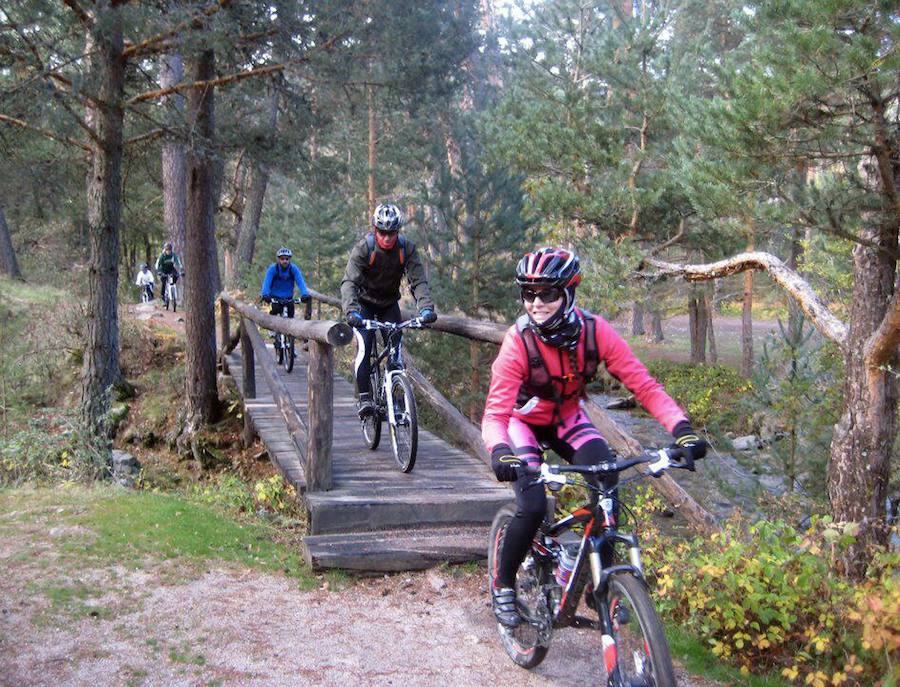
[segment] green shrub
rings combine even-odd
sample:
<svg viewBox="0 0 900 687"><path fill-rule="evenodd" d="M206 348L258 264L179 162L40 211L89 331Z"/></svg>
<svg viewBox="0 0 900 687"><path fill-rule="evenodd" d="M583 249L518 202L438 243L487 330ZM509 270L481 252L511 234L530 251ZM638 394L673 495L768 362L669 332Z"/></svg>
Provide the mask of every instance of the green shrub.
<svg viewBox="0 0 900 687"><path fill-rule="evenodd" d="M665 388L668 393L684 408L695 427L706 427L712 430L744 431L747 427L747 419L738 402L751 390L751 383L731 367L723 365L700 365L659 360L649 361L648 370Z"/></svg>
<svg viewBox="0 0 900 687"><path fill-rule="evenodd" d="M827 518L815 519L807 533L801 533L783 521L760 521L745 531L735 521L711 537L665 546L647 547L648 570L660 611L670 620L700 635L718 656L736 662L746 671L763 672L775 668L790 681L813 686L890 684L900 654L900 582L896 579L900 554L888 551L873 557L866 582L856 585L831 571L831 556L854 541L855 525L837 525Z"/></svg>

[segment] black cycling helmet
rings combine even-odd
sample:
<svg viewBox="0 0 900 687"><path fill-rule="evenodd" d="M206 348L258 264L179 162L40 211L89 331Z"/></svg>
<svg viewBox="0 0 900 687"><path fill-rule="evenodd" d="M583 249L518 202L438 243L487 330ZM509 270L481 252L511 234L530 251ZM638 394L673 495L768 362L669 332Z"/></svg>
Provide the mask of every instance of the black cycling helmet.
<svg viewBox="0 0 900 687"><path fill-rule="evenodd" d="M290 258L292 256L292 252L289 248L282 246L284 247L279 248L276 254L277 258L285 256Z"/></svg>
<svg viewBox="0 0 900 687"><path fill-rule="evenodd" d="M564 291L564 300L557 311L549 318L540 324L531 319L531 324L544 342L557 347L570 348L577 344L581 329L581 322L574 311L575 303L575 290L581 279L581 271L579 258L574 252L564 249L552 247L545 247L521 257L516 269L516 282L519 287L538 286L556 287Z"/></svg>
<svg viewBox="0 0 900 687"><path fill-rule="evenodd" d="M165 243L163 248L164 250L169 249L173 249L173 245L172 242L168 241L166 242Z"/></svg>
<svg viewBox="0 0 900 687"><path fill-rule="evenodd" d="M377 206L373 215L372 224L377 230L384 232L395 232L399 231L403 224L403 218L400 210L396 205L389 203L384 203Z"/></svg>

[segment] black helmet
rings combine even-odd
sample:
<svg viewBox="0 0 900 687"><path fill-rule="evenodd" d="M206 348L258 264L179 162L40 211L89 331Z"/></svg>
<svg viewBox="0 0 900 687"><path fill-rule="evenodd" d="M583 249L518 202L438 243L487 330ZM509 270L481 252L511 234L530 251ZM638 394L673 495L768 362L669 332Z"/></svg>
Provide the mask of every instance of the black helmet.
<svg viewBox="0 0 900 687"><path fill-rule="evenodd" d="M394 232L399 231L403 224L403 218L400 210L396 205L389 203L384 203L377 206L373 215L372 222L373 226L378 230L384 232Z"/></svg>
<svg viewBox="0 0 900 687"><path fill-rule="evenodd" d="M564 301L556 312L549 318L540 324L531 319L532 325L542 340L551 345L564 348L571 348L577 344L581 329L581 323L574 311L575 303L575 290L581 279L580 260L574 252L564 249L552 247L545 247L521 257L516 269L516 282L520 288L530 286L544 286L561 288L564 293Z"/></svg>
<svg viewBox="0 0 900 687"><path fill-rule="evenodd" d="M163 248L164 250L169 249L173 249L173 245L171 241L166 241Z"/></svg>

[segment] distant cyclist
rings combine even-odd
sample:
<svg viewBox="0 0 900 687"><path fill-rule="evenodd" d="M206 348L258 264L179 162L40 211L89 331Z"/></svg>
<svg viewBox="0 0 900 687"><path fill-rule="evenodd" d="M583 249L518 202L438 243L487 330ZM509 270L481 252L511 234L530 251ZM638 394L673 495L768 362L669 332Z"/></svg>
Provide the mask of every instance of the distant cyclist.
<svg viewBox="0 0 900 687"><path fill-rule="evenodd" d="M687 416L630 350L628 345L603 318L576 307L576 289L582 279L579 259L571 250L549 247L526 254L517 265L515 280L525 312L507 332L492 367L492 375L482 423L482 435L498 480L513 482L518 510L508 527L491 586L492 607L499 623L510 628L522 623L516 602L516 574L548 507L543 486L534 485L521 467L542 463L542 446L548 446L567 462L584 465L612 462L615 458L583 406L586 385L592 380L601 363L634 394L637 399L674 437L675 445L689 451L694 460L704 457L708 444L696 435ZM606 478L614 486L618 476Z"/></svg>
<svg viewBox="0 0 900 687"><path fill-rule="evenodd" d="M173 284L177 284L179 276L184 274L184 268L180 258L174 251L172 242L165 242L163 251L156 260L155 269L160 278L161 286L161 293L165 300L166 294L167 283L170 279Z"/></svg>
<svg viewBox="0 0 900 687"><path fill-rule="evenodd" d="M274 315L281 315L283 309L287 307L287 316L293 319L295 311L293 297L295 286L300 292L302 302L308 303L311 298L301 271L298 266L291 263L292 251L286 247L280 247L276 253L276 262L268 267L261 290L261 298L271 304L270 313ZM272 302L273 298L290 302Z"/></svg>
<svg viewBox="0 0 900 687"><path fill-rule="evenodd" d="M373 231L356 244L351 252L341 285L342 304L348 324L356 328L358 348L355 374L359 394L358 411L361 418L372 413L374 408L370 384L370 358L374 332L358 330L364 319L377 319L383 322L401 322L402 318L399 306L401 277L405 274L423 322L430 323L437 319L424 267L412 242L399 234L404 219L397 205L385 203L377 206L372 219Z"/></svg>
<svg viewBox="0 0 900 687"><path fill-rule="evenodd" d="M154 276L147 264L142 264L136 278L135 284L140 288L142 293L146 292L149 300L153 300L154 296L154 287L155 281Z"/></svg>

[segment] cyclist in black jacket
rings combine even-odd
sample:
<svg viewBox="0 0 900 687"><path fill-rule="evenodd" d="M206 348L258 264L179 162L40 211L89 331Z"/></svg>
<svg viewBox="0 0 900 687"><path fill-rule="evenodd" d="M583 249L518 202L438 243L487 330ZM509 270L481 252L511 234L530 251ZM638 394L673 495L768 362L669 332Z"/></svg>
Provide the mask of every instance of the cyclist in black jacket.
<svg viewBox="0 0 900 687"><path fill-rule="evenodd" d="M369 362L374 332L359 330L364 319L376 319L386 322L402 322L399 305L401 277L405 274L423 322L430 323L437 319L424 267L413 243L398 233L403 224L402 214L396 205L386 203L378 205L372 219L373 231L356 244L351 252L341 285L342 305L348 323L356 329L358 348L355 367L357 387L359 393L358 410L360 419L373 412L374 408L370 386L370 367Z"/></svg>

